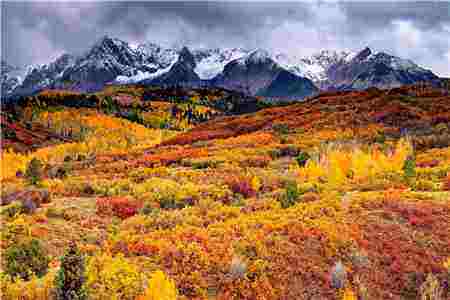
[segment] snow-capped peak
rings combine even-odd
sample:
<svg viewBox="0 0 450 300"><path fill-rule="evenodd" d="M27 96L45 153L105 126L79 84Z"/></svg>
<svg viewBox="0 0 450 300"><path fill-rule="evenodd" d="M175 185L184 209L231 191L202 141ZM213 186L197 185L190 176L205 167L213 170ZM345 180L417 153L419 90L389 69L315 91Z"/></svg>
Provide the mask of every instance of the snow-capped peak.
<svg viewBox="0 0 450 300"><path fill-rule="evenodd" d="M331 50L324 50L307 57L303 57L295 55L291 55L283 53L278 53L273 56L276 62L282 66L282 67L299 76L308 78L315 82L325 81L327 78L326 72L330 65L334 64L340 61L347 61L348 57L352 55L352 53L343 51L340 52Z"/></svg>
<svg viewBox="0 0 450 300"><path fill-rule="evenodd" d="M230 48L222 49L216 48L214 49L198 49L193 51L194 56L196 59L196 66L194 70L201 79L207 80L213 78L222 72L226 64L234 60L240 59L246 55L248 51L241 48Z"/></svg>
<svg viewBox="0 0 450 300"><path fill-rule="evenodd" d="M173 63L177 60L179 55L176 49L169 48L165 48L161 46L151 42L147 42L136 46L136 51L142 58L145 64L147 64L153 67L160 68L165 68Z"/></svg>
<svg viewBox="0 0 450 300"><path fill-rule="evenodd" d="M356 60L361 61L365 60L371 56L371 54L373 54L371 49L369 47L365 47L364 49L357 54L354 58Z"/></svg>

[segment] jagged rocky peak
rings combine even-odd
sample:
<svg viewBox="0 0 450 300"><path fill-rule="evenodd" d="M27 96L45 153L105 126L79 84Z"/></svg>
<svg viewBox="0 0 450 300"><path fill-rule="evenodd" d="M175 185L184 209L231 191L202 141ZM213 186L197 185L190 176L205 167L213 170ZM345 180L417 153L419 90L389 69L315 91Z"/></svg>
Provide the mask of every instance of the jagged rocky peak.
<svg viewBox="0 0 450 300"><path fill-rule="evenodd" d="M57 75L61 75L60 73L62 72L68 67L72 65L76 62L76 57L70 54L65 53L60 56L53 62L48 65L45 65L42 67L47 68L48 73L49 72L53 72L55 76Z"/></svg>
<svg viewBox="0 0 450 300"><path fill-rule="evenodd" d="M246 64L253 63L261 64L272 60L268 51L263 49L257 49L248 54L248 55L245 60Z"/></svg>
<svg viewBox="0 0 450 300"><path fill-rule="evenodd" d="M105 50L112 49L116 47L121 47L119 46L127 45L129 44L119 39L110 37L107 35L105 35L99 39L92 47L92 50Z"/></svg>
<svg viewBox="0 0 450 300"><path fill-rule="evenodd" d="M105 57L110 56L118 57L120 63L125 64L133 63L137 56L135 52L131 48L128 43L116 38L112 38L105 35L92 46L85 58L86 59L100 59Z"/></svg>
<svg viewBox="0 0 450 300"><path fill-rule="evenodd" d="M142 56L146 58L148 57L152 57L156 55L161 55L159 54L163 51L162 47L157 44L149 42L147 42L132 47L132 49Z"/></svg>
<svg viewBox="0 0 450 300"><path fill-rule="evenodd" d="M195 59L194 56L185 45L180 51L178 61L188 66L192 69L194 69L196 65Z"/></svg>
<svg viewBox="0 0 450 300"><path fill-rule="evenodd" d="M76 57L72 55L67 53L65 53L58 57L55 62L58 63L67 65L68 64L74 62L75 58Z"/></svg>
<svg viewBox="0 0 450 300"><path fill-rule="evenodd" d="M358 53L355 57L354 60L356 60L360 61L364 60L369 57L372 53L371 49L368 47L366 47Z"/></svg>
<svg viewBox="0 0 450 300"><path fill-rule="evenodd" d="M134 50L137 54L141 58L142 62L148 66L153 67L159 69L168 67L178 59L178 53L177 49L171 48L166 48L159 45L155 43L149 42L145 42L134 47Z"/></svg>

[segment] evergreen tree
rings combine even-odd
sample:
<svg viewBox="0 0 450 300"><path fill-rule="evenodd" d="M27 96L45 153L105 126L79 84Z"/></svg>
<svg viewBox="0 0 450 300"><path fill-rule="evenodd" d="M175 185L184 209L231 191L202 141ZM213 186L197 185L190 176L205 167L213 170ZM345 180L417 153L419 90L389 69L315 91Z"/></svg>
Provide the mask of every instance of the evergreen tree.
<svg viewBox="0 0 450 300"><path fill-rule="evenodd" d="M56 300L83 300L87 299L87 291L84 285L85 281L85 261L76 244L72 242L64 255L61 259L61 266L55 279L56 293Z"/></svg>

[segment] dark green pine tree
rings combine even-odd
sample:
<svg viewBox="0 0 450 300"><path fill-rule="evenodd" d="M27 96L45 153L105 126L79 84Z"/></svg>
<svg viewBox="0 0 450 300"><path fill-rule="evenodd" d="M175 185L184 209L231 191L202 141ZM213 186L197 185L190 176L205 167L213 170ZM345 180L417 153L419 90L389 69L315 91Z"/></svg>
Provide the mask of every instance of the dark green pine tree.
<svg viewBox="0 0 450 300"><path fill-rule="evenodd" d="M87 291L84 285L85 281L85 261L84 257L80 252L76 244L72 242L61 259L61 265L59 270L55 279L56 293L56 300L87 300Z"/></svg>

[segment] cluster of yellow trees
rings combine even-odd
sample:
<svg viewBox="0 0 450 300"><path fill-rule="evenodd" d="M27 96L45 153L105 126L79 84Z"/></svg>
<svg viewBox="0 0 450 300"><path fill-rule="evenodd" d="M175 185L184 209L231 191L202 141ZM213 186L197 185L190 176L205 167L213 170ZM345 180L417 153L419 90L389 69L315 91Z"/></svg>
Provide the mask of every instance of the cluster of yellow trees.
<svg viewBox="0 0 450 300"><path fill-rule="evenodd" d="M335 188L340 186L351 180L358 182L363 182L384 174L396 174L401 173L404 163L408 156L413 154L413 149L411 143L406 139L401 139L396 145L394 151L386 153L379 148L375 146L365 151L359 147L355 147L351 149L346 149L336 146L330 146L323 150L320 155L312 159L308 160L304 167L298 168L299 178L306 182L317 182L321 180L327 181L329 186Z"/></svg>
<svg viewBox="0 0 450 300"><path fill-rule="evenodd" d="M63 128L66 130L70 129L74 132L86 131L86 135L80 141L42 148L32 153L16 153L11 150L3 151L1 156L2 166L2 178L6 178L15 176L16 172L20 171L24 172L27 164L33 158L37 158L46 163L54 163L61 162L68 156L75 158L80 155L87 156L94 154L111 153L124 150L129 151L140 148L150 147L161 142L163 132L158 129L149 129L141 125L123 119L92 112L87 112L82 109L67 109L67 110L55 112L43 112L37 117L37 121L44 125L49 122L53 124L51 128L57 131Z"/></svg>

